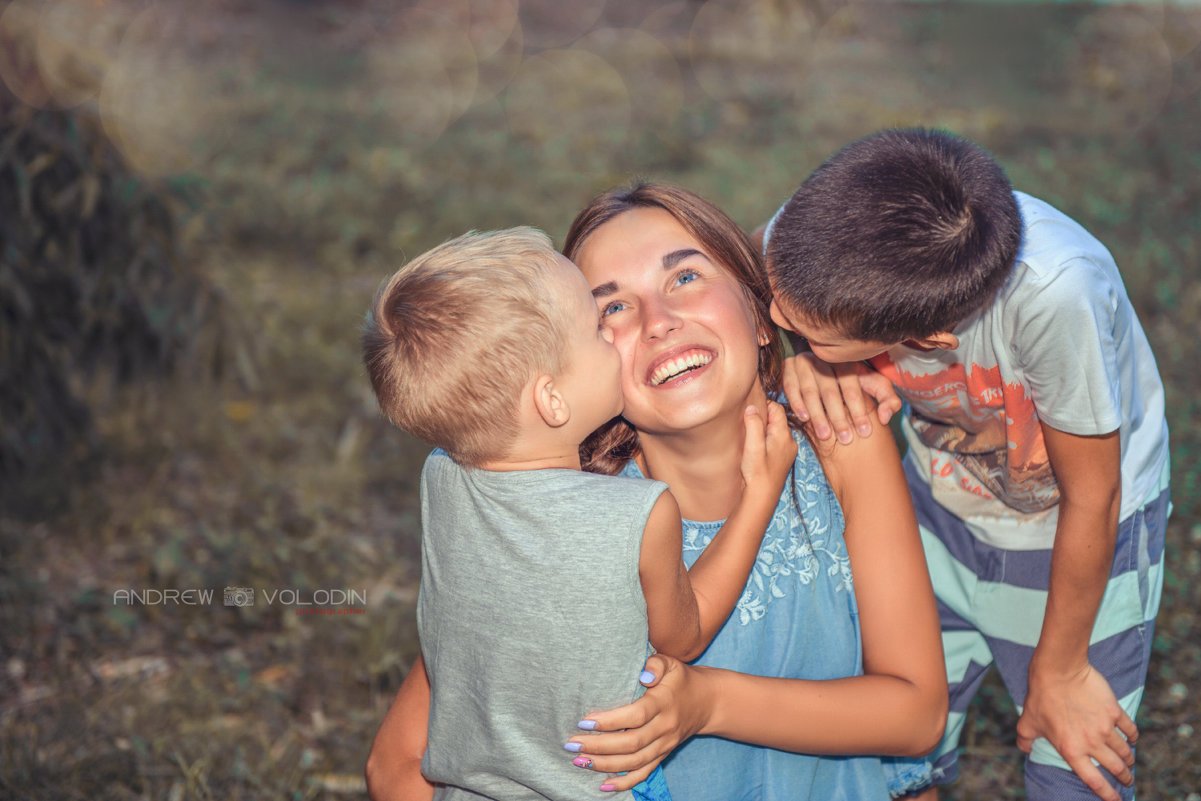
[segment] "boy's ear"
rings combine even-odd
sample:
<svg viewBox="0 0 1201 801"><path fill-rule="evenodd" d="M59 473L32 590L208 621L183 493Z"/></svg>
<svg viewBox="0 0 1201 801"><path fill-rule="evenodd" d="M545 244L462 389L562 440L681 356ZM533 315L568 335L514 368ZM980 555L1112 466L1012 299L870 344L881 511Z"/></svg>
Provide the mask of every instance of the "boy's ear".
<svg viewBox="0 0 1201 801"><path fill-rule="evenodd" d="M552 376L544 374L535 379L532 389L534 405L544 422L553 429L566 424L570 418L570 409L566 399L557 389Z"/></svg>
<svg viewBox="0 0 1201 801"><path fill-rule="evenodd" d="M924 348L931 349L954 349L958 347L959 343L958 337L951 332L941 331L920 339L914 340L917 344Z"/></svg>

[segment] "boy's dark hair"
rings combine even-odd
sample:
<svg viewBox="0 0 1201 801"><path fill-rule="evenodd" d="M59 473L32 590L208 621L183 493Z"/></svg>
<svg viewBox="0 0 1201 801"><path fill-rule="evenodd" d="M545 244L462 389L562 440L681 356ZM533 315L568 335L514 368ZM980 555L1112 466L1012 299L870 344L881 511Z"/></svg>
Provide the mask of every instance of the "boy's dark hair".
<svg viewBox="0 0 1201 801"><path fill-rule="evenodd" d="M848 144L808 177L773 221L768 237L767 266L776 298L818 325L829 326L851 339L893 343L949 330L989 302L1008 277L1021 242L1021 217L1009 182L1001 166L980 146L945 132L917 128L885 130Z"/></svg>

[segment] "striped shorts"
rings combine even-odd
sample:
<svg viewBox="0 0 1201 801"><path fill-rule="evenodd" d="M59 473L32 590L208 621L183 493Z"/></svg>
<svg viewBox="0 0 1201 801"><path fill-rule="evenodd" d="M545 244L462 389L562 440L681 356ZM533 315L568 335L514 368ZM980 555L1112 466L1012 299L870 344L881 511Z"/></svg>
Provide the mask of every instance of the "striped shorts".
<svg viewBox="0 0 1201 801"><path fill-rule="evenodd" d="M1050 573L1051 550L1007 551L985 544L973 536L961 520L936 503L928 487L907 458L905 466L939 609L950 696L949 716L945 736L933 755L923 760L885 760L894 797L953 780L958 776L957 749L968 706L990 667L995 664L1019 712L1026 696L1028 666L1041 630ZM1119 524L1109 581L1091 635L1088 656L1091 665L1105 676L1124 710L1134 720L1143 691L1162 588L1164 535L1170 509L1167 490ZM1037 739L1025 765L1027 797L1033 801L1067 800L1096 801L1096 797L1074 773L1046 739ZM1101 770L1125 801L1133 800L1133 789L1122 785Z"/></svg>

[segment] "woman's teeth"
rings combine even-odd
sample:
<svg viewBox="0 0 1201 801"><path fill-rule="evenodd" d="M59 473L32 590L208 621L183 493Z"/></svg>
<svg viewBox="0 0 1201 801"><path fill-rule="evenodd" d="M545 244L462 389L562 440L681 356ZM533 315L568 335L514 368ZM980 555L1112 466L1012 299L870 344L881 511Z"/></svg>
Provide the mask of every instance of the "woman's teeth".
<svg viewBox="0 0 1201 801"><path fill-rule="evenodd" d="M688 355L672 359L659 366L652 374L650 382L651 386L657 386L687 371L701 367L711 362L713 358L712 354L693 353Z"/></svg>

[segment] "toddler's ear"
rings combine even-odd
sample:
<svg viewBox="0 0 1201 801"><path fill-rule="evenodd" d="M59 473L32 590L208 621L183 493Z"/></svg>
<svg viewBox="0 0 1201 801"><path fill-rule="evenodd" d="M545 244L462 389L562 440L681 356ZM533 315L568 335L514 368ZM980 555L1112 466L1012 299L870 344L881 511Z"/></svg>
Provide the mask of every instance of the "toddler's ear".
<svg viewBox="0 0 1201 801"><path fill-rule="evenodd" d="M542 375L535 380L532 388L534 404L544 422L553 429L566 424L570 418L570 411L566 398L559 392L554 383L553 377L549 375Z"/></svg>

